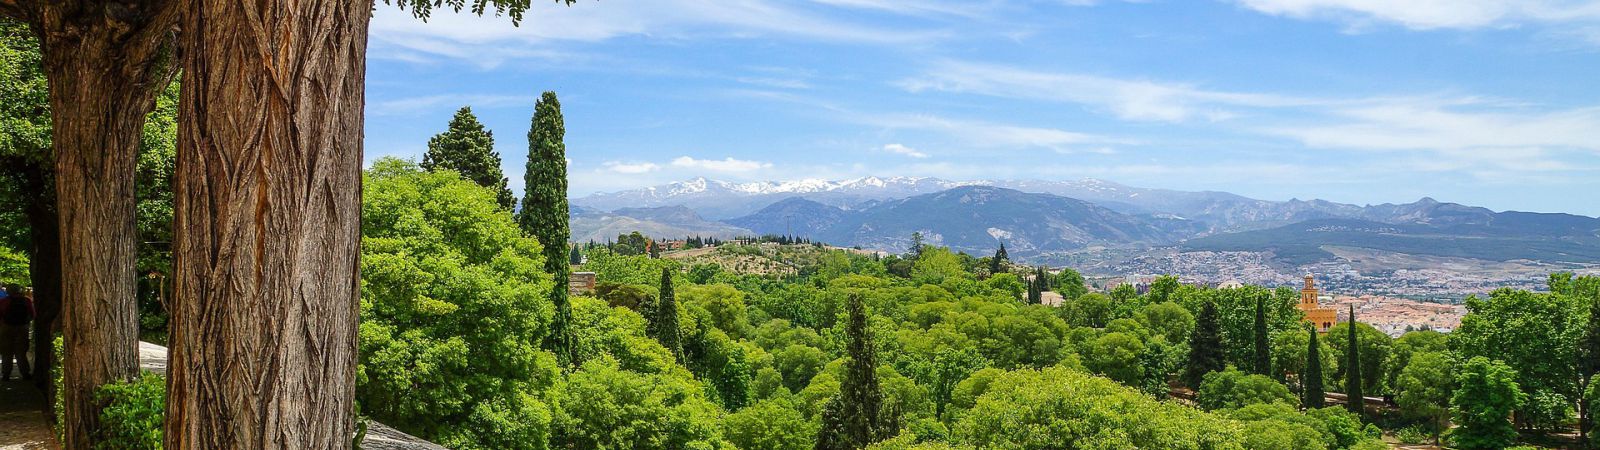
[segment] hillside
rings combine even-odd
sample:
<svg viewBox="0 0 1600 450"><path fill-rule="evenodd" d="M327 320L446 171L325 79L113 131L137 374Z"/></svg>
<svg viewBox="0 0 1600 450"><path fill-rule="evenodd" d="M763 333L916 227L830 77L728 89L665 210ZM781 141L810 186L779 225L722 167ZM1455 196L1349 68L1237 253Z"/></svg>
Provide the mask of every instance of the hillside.
<svg viewBox="0 0 1600 450"><path fill-rule="evenodd" d="M727 220L727 223L752 230L759 234L771 234L809 236L820 236L852 213L843 209L800 197L792 197L772 204L750 215Z"/></svg>
<svg viewBox="0 0 1600 450"><path fill-rule="evenodd" d="M573 208L570 221L572 242L604 242L615 239L619 235L636 231L648 236L666 238L679 238L689 236L698 236L724 238L753 234L750 230L723 223L703 219L694 211L682 206L652 208L625 208L610 212L602 212L579 208Z"/></svg>
<svg viewBox="0 0 1600 450"><path fill-rule="evenodd" d="M1305 264L1333 258L1334 254L1324 250L1325 246L1365 248L1405 254L1469 258L1496 261L1528 260L1552 262L1587 262L1600 261L1600 245L1592 236L1527 233L1497 225L1497 221L1479 224L1449 222L1445 225L1429 225L1433 216L1423 216L1420 223L1389 223L1352 219L1317 219L1269 229L1216 235L1187 241L1181 246L1187 250L1230 251L1271 251L1279 262L1291 264ZM1512 221L1520 219L1522 215L1513 215Z"/></svg>

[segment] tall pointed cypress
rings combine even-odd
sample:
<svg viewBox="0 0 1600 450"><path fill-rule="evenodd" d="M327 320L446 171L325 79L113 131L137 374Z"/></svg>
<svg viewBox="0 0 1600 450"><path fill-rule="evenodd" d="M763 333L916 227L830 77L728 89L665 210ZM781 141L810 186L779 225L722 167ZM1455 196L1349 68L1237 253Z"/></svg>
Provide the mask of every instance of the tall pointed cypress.
<svg viewBox="0 0 1600 450"><path fill-rule="evenodd" d="M1224 370L1224 362L1216 306L1212 301L1206 301L1197 320L1195 332L1191 335L1190 346L1190 352L1184 374L1183 380L1190 388L1198 388L1204 376L1211 372Z"/></svg>
<svg viewBox="0 0 1600 450"><path fill-rule="evenodd" d="M526 190L517 219L524 232L537 238L544 248L545 271L551 274L557 286L549 292L555 313L546 347L554 352L563 365L576 366L572 347L571 312L566 285L571 274L566 246L570 236L568 211L566 161L564 141L564 124L556 94L547 90L536 104L529 134L529 157L526 167L525 182Z"/></svg>
<svg viewBox="0 0 1600 450"><path fill-rule="evenodd" d="M463 178L495 191L498 203L508 211L515 205L515 197L507 186L508 180L504 177L499 154L494 149L493 132L485 129L468 107L463 107L457 112L449 123L447 131L434 136L428 141L428 149L420 166L429 171L440 169L455 170Z"/></svg>
<svg viewBox="0 0 1600 450"><path fill-rule="evenodd" d="M1268 340L1268 330L1265 311L1265 299L1258 298L1256 304L1254 331L1254 372L1257 374L1271 376L1270 350Z"/></svg>
<svg viewBox="0 0 1600 450"><path fill-rule="evenodd" d="M848 339L846 350L848 357L845 378L841 381L837 413L832 415L824 413L821 433L832 434L819 436L817 450L859 449L886 438L899 430L890 429L898 419L886 416L883 404L884 396L876 375L877 363L875 349L867 322L864 304L860 294L853 294L849 296L848 312L849 316L845 332Z"/></svg>
<svg viewBox="0 0 1600 450"><path fill-rule="evenodd" d="M1308 327L1309 339L1305 372L1302 376L1303 395L1304 395L1303 403L1306 408L1321 408L1325 406L1325 392L1322 363L1320 353L1319 335L1314 327Z"/></svg>
<svg viewBox="0 0 1600 450"><path fill-rule="evenodd" d="M1009 258L1003 242L1002 241L990 261L990 274L993 275L1001 273L1006 268Z"/></svg>
<svg viewBox="0 0 1600 450"><path fill-rule="evenodd" d="M681 341L678 317L672 281L672 270L668 268L663 268L659 292L658 301L655 305L655 318L652 322L655 338L675 356L679 363L686 364L684 349Z"/></svg>
<svg viewBox="0 0 1600 450"><path fill-rule="evenodd" d="M1361 371L1359 356L1359 346L1356 329L1357 322L1353 305L1349 308L1350 316L1346 357L1346 384L1347 406L1350 411L1364 417L1364 392L1362 384Z"/></svg>

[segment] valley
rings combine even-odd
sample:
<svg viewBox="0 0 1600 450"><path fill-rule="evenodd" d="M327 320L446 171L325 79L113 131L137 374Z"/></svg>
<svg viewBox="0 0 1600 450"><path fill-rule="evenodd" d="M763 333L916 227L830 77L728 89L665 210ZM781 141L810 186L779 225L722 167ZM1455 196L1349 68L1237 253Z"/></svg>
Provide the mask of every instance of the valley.
<svg viewBox="0 0 1600 450"><path fill-rule="evenodd" d="M699 178L648 188L574 198L572 220L574 242L603 242L632 231L664 239L784 235L887 254L904 252L918 233L924 242L983 257L1003 242L1015 260L1071 268L1100 277L1135 277L1152 274L1176 274L1186 282L1213 285L1231 283L1287 286L1309 271L1327 279L1329 287L1351 295L1379 295L1450 302L1505 286L1530 289L1542 287L1544 274L1559 270L1589 273L1600 270L1600 219L1576 215L1495 211L1425 198L1412 203L1359 206L1322 200L1262 201L1224 192L1191 192L1131 187L1103 180L1049 181L986 180L962 181L907 177L868 177L838 181L813 180L736 183Z"/></svg>

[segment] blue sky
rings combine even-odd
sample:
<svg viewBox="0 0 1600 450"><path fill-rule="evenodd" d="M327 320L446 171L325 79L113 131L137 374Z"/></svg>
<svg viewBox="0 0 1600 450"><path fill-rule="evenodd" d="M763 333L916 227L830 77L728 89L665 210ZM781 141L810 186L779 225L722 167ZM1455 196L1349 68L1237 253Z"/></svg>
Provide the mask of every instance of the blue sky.
<svg viewBox="0 0 1600 450"><path fill-rule="evenodd" d="M377 7L369 47L366 157L419 157L457 108L469 105L493 131L508 174L519 194L533 100L544 90L557 91L565 113L572 195L627 189L702 176L733 181L876 176L932 176L950 179L1103 179L1141 187L1227 191L1262 199L1319 198L1357 204L1412 201L1423 196L1504 210L1600 214L1600 2L1555 0L1100 0L583 0L569 7L538 1L519 28L505 18L438 13L426 24L391 6Z"/></svg>

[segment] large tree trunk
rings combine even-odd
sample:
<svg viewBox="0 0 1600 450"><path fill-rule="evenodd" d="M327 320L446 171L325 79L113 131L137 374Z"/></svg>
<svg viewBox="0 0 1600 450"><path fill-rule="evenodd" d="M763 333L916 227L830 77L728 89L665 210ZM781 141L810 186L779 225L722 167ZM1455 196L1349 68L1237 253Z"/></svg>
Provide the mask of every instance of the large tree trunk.
<svg viewBox="0 0 1600 450"><path fill-rule="evenodd" d="M372 2L341 0L188 0L184 6L181 113L176 179L174 264L176 277L165 442L168 449L325 449L349 447L353 429L364 84L366 36Z"/></svg>
<svg viewBox="0 0 1600 450"><path fill-rule="evenodd" d="M157 93L171 78L172 17L161 0L135 1L58 0L41 2L34 23L40 33L44 69L49 80L52 115L57 207L60 233L62 328L64 335L65 448L90 449L102 405L93 395L97 386L134 377L137 372L137 311L134 297L135 272L134 176L142 126Z"/></svg>
<svg viewBox="0 0 1600 450"><path fill-rule="evenodd" d="M54 418L54 394L53 371L54 363L54 333L59 330L59 318L61 310L61 268L59 222L55 208L54 184L48 175L52 169L29 163L30 167L24 168L24 187L22 191L28 195L25 213L29 222L31 246L29 263L30 279L34 290L33 297L37 313L32 336L34 349L33 370L36 386L45 391L47 399L46 407Z"/></svg>

